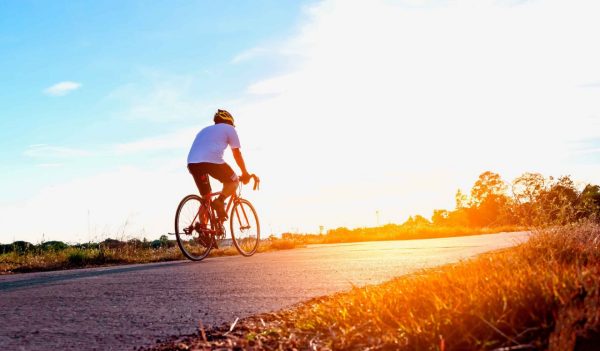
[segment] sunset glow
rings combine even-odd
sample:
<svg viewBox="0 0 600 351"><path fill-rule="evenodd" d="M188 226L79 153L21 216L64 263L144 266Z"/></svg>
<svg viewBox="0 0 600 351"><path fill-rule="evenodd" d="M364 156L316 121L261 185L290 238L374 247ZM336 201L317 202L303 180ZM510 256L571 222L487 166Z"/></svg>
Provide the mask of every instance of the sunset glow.
<svg viewBox="0 0 600 351"><path fill-rule="evenodd" d="M54 240L80 242L118 236L155 238L172 230L174 211L180 198L197 190L184 162L196 131L211 123L214 110L225 107L234 115L248 169L261 177L261 191L243 190L259 211L265 236L287 232L313 232L345 226L350 228L402 222L415 213L430 217L434 209L454 209L454 196L458 188L468 191L481 173L488 170L499 173L508 182L527 171L557 176L570 174L576 181L600 183L600 48L598 43L600 3L594 1L305 1L300 8L280 9L271 4L261 6L279 12L285 22L244 23L244 9L215 21L214 26L231 24L232 33L250 33L220 48L219 37L232 34L218 29L195 48L188 48L204 31L194 16L181 16L183 10L167 9L174 18L170 32L152 21L162 9L142 11L132 7L123 11L140 13L137 24L126 25L127 15L103 19L127 32L142 33L122 62L118 50L109 54L102 45L119 37L97 38L92 27L84 27L80 35L71 34L82 24L56 25L48 22L50 43L67 40L75 49L49 53L48 74L38 77L36 65L19 62L35 54L36 44L27 40L48 30L45 26L19 31L29 23L24 19L0 25L0 49L4 56L0 71L14 85L0 88L2 159L0 182L0 242ZM195 51L163 52L150 58L163 44ZM184 11L201 17L205 6L201 3ZM33 4L20 17L41 16ZM67 55L73 70L58 62ZM135 48L148 53L148 58L131 52ZM236 165L228 150L225 161ZM257 17L261 8L247 10Z"/></svg>

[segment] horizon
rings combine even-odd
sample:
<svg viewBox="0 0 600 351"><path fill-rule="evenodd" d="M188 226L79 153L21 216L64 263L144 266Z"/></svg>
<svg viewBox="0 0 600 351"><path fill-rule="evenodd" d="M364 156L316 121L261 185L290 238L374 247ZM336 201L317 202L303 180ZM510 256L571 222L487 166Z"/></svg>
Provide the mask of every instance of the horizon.
<svg viewBox="0 0 600 351"><path fill-rule="evenodd" d="M195 133L211 123L216 108L225 108L234 115L248 169L262 178L260 192L243 191L257 207L265 233L301 232L318 233L320 229L372 227L379 223L401 223L414 214L430 218L434 209L453 209L456 190L468 191L483 171L497 172L508 182L526 172L538 172L546 176L570 175L577 182L600 184L600 66L600 48L593 44L600 27L594 17L600 5L593 1L402 1L310 1L286 4L275 1L243 2L216 5L208 1L144 5L140 2L69 3L8 2L0 10L7 20L0 24L0 73L6 82L0 89L0 158L0 242L52 240L71 242L99 241L117 235L151 239L170 232L176 207L182 196L198 191L184 164ZM229 150L225 160L237 171Z"/></svg>

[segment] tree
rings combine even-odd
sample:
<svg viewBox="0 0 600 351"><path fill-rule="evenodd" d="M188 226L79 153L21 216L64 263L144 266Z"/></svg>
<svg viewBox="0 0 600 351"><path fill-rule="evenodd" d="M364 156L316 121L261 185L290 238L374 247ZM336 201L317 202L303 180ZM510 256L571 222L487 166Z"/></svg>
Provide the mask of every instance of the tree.
<svg viewBox="0 0 600 351"><path fill-rule="evenodd" d="M448 211L444 209L437 209L433 211L432 220L431 218L432 223L439 226L447 223L449 216L449 211Z"/></svg>
<svg viewBox="0 0 600 351"><path fill-rule="evenodd" d="M532 225L535 218L540 216L540 207L538 203L541 194L546 188L546 179L540 173L531 173L527 172L516 178L512 183L512 191L515 201L514 212L520 223L527 225Z"/></svg>
<svg viewBox="0 0 600 351"><path fill-rule="evenodd" d="M501 178L499 174L487 171L480 175L471 190L471 205L467 212L470 225L481 227L484 226L505 224L509 223L508 219L511 212L509 208L510 200L506 195L507 185Z"/></svg>
<svg viewBox="0 0 600 351"><path fill-rule="evenodd" d="M473 187L471 191L471 201L473 205L477 206L481 204L485 199L491 195L504 195L508 186L505 183L501 178L499 174L490 171L486 171L479 176Z"/></svg>
<svg viewBox="0 0 600 351"><path fill-rule="evenodd" d="M431 222L424 217L420 215L415 215L414 217L412 216L409 217L406 222L403 223L403 226L416 226L427 225L431 225Z"/></svg>
<svg viewBox="0 0 600 351"><path fill-rule="evenodd" d="M600 186L596 185L588 184L586 186L580 194L578 210L578 218L585 218L593 216L597 219L600 218Z"/></svg>
<svg viewBox="0 0 600 351"><path fill-rule="evenodd" d="M456 209L458 210L464 208L468 207L469 202L467 196L459 189L458 189L455 196Z"/></svg>
<svg viewBox="0 0 600 351"><path fill-rule="evenodd" d="M539 173L532 173L526 172L520 176L515 179L512 183L512 189L513 195L516 201L521 204L526 202L533 203L536 201L540 194L546 187L546 181L544 177Z"/></svg>
<svg viewBox="0 0 600 351"><path fill-rule="evenodd" d="M576 218L579 193L569 175L560 177L551 184L550 188L542 192L539 197L540 198L539 205L541 210L539 218L537 218L538 224L566 224L575 220Z"/></svg>

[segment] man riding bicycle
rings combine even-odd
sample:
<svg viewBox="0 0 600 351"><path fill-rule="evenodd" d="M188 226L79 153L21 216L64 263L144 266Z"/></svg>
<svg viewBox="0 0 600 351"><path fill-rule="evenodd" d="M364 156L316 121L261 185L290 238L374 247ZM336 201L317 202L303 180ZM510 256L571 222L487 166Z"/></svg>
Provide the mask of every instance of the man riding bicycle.
<svg viewBox="0 0 600 351"><path fill-rule="evenodd" d="M219 218L223 220L227 218L225 207L225 200L236 192L240 180L245 184L249 182L250 176L246 169L245 163L240 150L241 145L235 128L233 116L225 110L219 109L214 116L214 125L206 127L197 134L189 152L187 160L189 171L192 175L202 197L210 194L211 190L208 174L219 181L224 185L222 191L218 198L211 203L216 212ZM235 160L242 173L240 179L223 158L224 150L230 145Z"/></svg>

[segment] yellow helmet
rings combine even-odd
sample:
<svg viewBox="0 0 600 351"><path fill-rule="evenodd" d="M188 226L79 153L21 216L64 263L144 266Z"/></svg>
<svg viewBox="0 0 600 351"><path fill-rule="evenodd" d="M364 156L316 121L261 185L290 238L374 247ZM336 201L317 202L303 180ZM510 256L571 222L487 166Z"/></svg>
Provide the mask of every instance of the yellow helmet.
<svg viewBox="0 0 600 351"><path fill-rule="evenodd" d="M227 123L235 127L234 123L234 119L232 115L227 111L226 110L218 109L214 116L214 119L213 119L215 123L221 123L219 122Z"/></svg>

